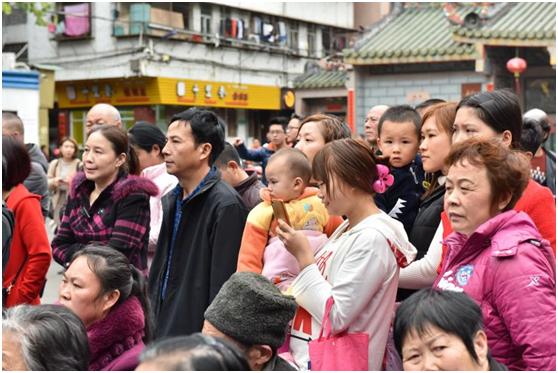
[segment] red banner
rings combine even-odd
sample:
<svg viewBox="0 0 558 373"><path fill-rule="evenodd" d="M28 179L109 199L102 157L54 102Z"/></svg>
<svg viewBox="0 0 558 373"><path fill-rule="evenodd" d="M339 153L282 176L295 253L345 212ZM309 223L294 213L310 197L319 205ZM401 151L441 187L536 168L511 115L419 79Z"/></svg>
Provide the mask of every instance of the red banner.
<svg viewBox="0 0 558 373"><path fill-rule="evenodd" d="M60 111L58 115L58 132L59 140L67 136L68 132L68 122L67 117L68 113L64 111Z"/></svg>
<svg viewBox="0 0 558 373"><path fill-rule="evenodd" d="M355 93L353 88L349 88L348 90L347 99L347 123L351 129L352 133L356 133L355 120Z"/></svg>

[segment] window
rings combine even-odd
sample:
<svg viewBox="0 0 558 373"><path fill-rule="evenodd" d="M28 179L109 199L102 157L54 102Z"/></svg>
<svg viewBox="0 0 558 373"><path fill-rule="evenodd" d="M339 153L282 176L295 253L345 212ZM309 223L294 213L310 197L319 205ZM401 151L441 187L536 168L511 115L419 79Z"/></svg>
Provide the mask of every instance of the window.
<svg viewBox="0 0 558 373"><path fill-rule="evenodd" d="M535 107L544 111L548 114L556 113L556 83L554 77L544 78L546 77L529 77L524 79L525 85L523 89L525 97L525 108L528 110Z"/></svg>
<svg viewBox="0 0 558 373"><path fill-rule="evenodd" d="M322 49L324 56L326 56L332 54L332 29L329 27L327 27L322 29Z"/></svg>
<svg viewBox="0 0 558 373"><path fill-rule="evenodd" d="M261 18L262 22L261 27L261 40L264 42L269 44L274 43L275 39L275 29L273 21L271 16L267 15L262 15Z"/></svg>
<svg viewBox="0 0 558 373"><path fill-rule="evenodd" d="M289 25L288 36L288 47L296 53L298 53L299 44L299 40L298 23L294 22Z"/></svg>
<svg viewBox="0 0 558 373"><path fill-rule="evenodd" d="M260 43L262 38L261 37L263 24L261 16L256 14L252 14L250 23L249 25L247 37L249 41L254 42L259 44Z"/></svg>
<svg viewBox="0 0 558 373"><path fill-rule="evenodd" d="M56 24L55 39L60 40L71 40L89 38L91 37L91 3L56 3L56 7L58 18Z"/></svg>
<svg viewBox="0 0 558 373"><path fill-rule="evenodd" d="M212 8L210 4L202 3L201 4L201 33L204 34L210 35L212 32L211 28L212 20Z"/></svg>
<svg viewBox="0 0 558 373"><path fill-rule="evenodd" d="M141 34L169 38L173 38L177 30L189 29L192 11L190 3L126 3L122 2L120 3L115 3L113 31L114 36L140 35ZM173 33L169 29L175 30Z"/></svg>
<svg viewBox="0 0 558 373"><path fill-rule="evenodd" d="M316 29L315 25L308 25L308 34L307 32L308 48L307 55L311 57L315 57L316 55Z"/></svg>
<svg viewBox="0 0 558 373"><path fill-rule="evenodd" d="M232 28L231 13L229 8L221 6L220 9L219 33L220 37L230 38L231 36Z"/></svg>
<svg viewBox="0 0 558 373"><path fill-rule="evenodd" d="M170 13L169 15L171 19L170 26L174 28L191 29L192 4L188 3L180 2L170 2L168 9ZM180 17L183 20L180 23Z"/></svg>
<svg viewBox="0 0 558 373"><path fill-rule="evenodd" d="M346 35L343 33L338 33L334 35L333 44L333 48L334 52L341 52L346 47L347 39Z"/></svg>

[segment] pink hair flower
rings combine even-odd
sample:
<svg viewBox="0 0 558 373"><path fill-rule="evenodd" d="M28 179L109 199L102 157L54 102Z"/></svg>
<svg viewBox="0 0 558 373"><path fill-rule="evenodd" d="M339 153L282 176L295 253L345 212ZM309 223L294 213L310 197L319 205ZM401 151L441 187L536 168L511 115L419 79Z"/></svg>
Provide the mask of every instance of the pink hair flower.
<svg viewBox="0 0 558 373"><path fill-rule="evenodd" d="M389 168L384 165L379 164L375 167L377 167L378 178L373 184L373 189L376 193L381 194L385 192L389 187L393 185L394 181L394 176L390 172Z"/></svg>

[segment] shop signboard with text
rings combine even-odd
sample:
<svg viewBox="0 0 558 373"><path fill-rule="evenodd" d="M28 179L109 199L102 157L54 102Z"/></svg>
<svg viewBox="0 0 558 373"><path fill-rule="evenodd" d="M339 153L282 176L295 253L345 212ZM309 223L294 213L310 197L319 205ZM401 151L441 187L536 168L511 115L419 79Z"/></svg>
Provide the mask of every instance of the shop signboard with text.
<svg viewBox="0 0 558 373"><path fill-rule="evenodd" d="M56 91L59 107L64 109L75 108L87 108L99 103L107 103L116 106L151 105L156 104L160 101L157 83L157 78L135 78L133 79L112 79L89 81L82 81L60 82L56 82Z"/></svg>
<svg viewBox="0 0 558 373"><path fill-rule="evenodd" d="M164 78L111 79L91 81L57 82L56 89L59 107L64 109L75 108L86 108L102 102L111 104L115 106L164 105L177 105L269 110L279 110L281 106L281 89L277 87L186 79Z"/></svg>

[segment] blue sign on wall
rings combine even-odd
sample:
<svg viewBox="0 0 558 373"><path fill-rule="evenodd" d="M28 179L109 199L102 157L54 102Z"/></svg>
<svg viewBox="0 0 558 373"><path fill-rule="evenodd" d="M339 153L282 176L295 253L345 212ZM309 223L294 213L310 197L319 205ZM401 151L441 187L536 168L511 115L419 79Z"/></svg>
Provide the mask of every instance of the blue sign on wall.
<svg viewBox="0 0 558 373"><path fill-rule="evenodd" d="M2 88L30 89L39 90L39 72L35 71L28 71L6 70L2 70Z"/></svg>

